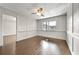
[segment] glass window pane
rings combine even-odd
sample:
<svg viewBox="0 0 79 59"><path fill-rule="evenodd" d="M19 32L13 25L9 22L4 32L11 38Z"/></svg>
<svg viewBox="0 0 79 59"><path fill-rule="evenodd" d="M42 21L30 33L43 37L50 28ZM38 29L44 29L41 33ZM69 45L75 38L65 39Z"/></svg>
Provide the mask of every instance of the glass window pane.
<svg viewBox="0 0 79 59"><path fill-rule="evenodd" d="M56 26L56 21L50 21L49 24L49 26Z"/></svg>
<svg viewBox="0 0 79 59"><path fill-rule="evenodd" d="M47 25L47 30L55 30L56 25L56 21L49 21Z"/></svg>
<svg viewBox="0 0 79 59"><path fill-rule="evenodd" d="M46 31L44 30L46 30L47 22L45 21L46 22L42 22L42 30Z"/></svg>

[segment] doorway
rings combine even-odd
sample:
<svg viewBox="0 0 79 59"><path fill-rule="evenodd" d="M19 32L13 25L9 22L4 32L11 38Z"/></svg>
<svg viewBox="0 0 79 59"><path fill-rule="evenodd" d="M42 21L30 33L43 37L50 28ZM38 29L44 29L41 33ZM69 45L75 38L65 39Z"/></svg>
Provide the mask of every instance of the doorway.
<svg viewBox="0 0 79 59"><path fill-rule="evenodd" d="M2 17L2 32L3 44L2 53L5 54L15 54L16 44L16 18L17 17L6 14L3 14Z"/></svg>

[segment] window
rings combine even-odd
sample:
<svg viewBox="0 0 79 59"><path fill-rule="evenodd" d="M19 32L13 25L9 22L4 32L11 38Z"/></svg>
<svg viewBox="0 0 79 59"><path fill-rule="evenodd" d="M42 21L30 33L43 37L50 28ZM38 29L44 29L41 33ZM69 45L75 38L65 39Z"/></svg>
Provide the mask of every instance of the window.
<svg viewBox="0 0 79 59"><path fill-rule="evenodd" d="M52 30L54 30L56 27L56 21L46 21L42 22L42 30L46 31L47 29L47 31Z"/></svg>
<svg viewBox="0 0 79 59"><path fill-rule="evenodd" d="M55 30L56 26L56 21L49 21L47 27L48 30Z"/></svg>
<svg viewBox="0 0 79 59"><path fill-rule="evenodd" d="M51 27L56 26L56 21L49 21L49 26Z"/></svg>
<svg viewBox="0 0 79 59"><path fill-rule="evenodd" d="M47 23L48 22L42 22L42 30L46 31Z"/></svg>

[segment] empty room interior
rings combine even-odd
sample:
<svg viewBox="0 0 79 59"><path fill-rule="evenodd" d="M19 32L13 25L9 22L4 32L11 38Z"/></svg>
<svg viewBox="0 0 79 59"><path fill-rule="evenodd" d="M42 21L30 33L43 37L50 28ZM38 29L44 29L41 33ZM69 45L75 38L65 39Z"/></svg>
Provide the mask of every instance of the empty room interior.
<svg viewBox="0 0 79 59"><path fill-rule="evenodd" d="M0 55L78 55L79 53L79 3L0 3Z"/></svg>

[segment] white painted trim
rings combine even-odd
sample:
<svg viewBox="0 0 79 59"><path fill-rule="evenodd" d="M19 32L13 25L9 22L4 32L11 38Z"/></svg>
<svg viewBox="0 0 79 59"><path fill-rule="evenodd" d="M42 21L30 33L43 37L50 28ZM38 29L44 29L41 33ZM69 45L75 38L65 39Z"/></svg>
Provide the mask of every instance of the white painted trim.
<svg viewBox="0 0 79 59"><path fill-rule="evenodd" d="M71 53L72 54L73 54L71 48L68 43L66 39L66 41L68 46Z"/></svg>
<svg viewBox="0 0 79 59"><path fill-rule="evenodd" d="M6 34L2 36L8 36L15 35L17 34Z"/></svg>
<svg viewBox="0 0 79 59"><path fill-rule="evenodd" d="M79 40L79 36L76 35L76 33L72 33L67 31L67 32L71 37L76 39ZM69 48L72 55L76 55L74 54L76 53L72 52L71 48L68 43L67 41L67 43Z"/></svg>
<svg viewBox="0 0 79 59"><path fill-rule="evenodd" d="M38 34L37 36L41 36L46 37L58 39L62 40L66 40L66 39L54 37L47 36Z"/></svg>
<svg viewBox="0 0 79 59"><path fill-rule="evenodd" d="M20 40L16 40L17 42L20 41L33 37L38 35L31 35L33 36L29 36Z"/></svg>
<svg viewBox="0 0 79 59"><path fill-rule="evenodd" d="M72 33L75 35L79 37L79 34L77 33Z"/></svg>
<svg viewBox="0 0 79 59"><path fill-rule="evenodd" d="M75 34L70 32L66 32L69 34L74 38L79 40L79 36L78 36Z"/></svg>

